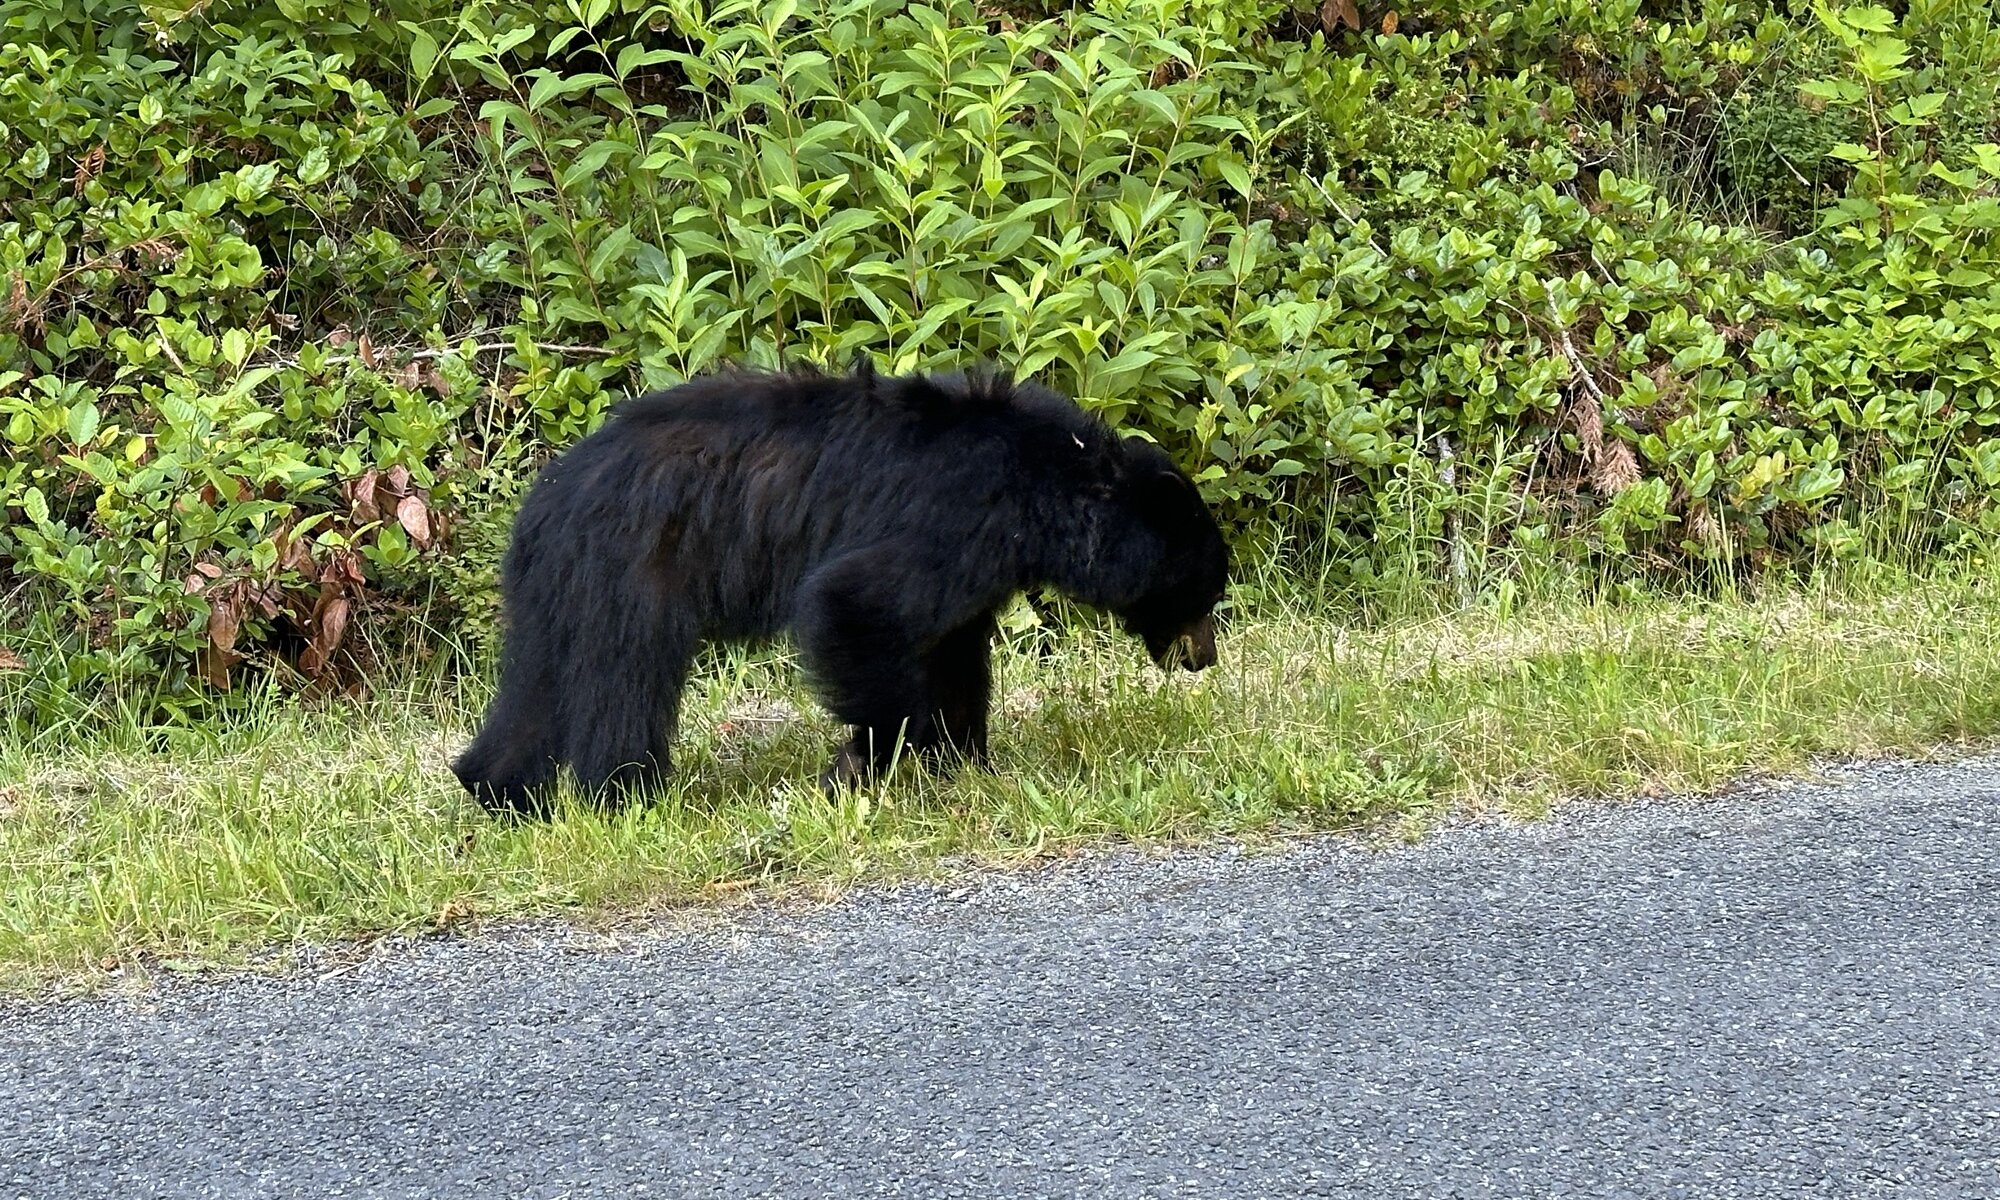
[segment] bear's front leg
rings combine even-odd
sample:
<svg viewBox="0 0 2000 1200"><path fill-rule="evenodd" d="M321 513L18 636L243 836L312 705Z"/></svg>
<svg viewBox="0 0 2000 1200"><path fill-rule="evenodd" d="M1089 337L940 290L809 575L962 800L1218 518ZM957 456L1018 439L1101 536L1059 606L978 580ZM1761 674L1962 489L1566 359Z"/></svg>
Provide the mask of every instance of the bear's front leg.
<svg viewBox="0 0 2000 1200"><path fill-rule="evenodd" d="M932 760L948 764L953 757L980 767L988 760L988 718L991 694L990 647L998 626L990 609L949 632L924 655L923 661L931 720L931 739L918 747Z"/></svg>
<svg viewBox="0 0 2000 1200"><path fill-rule="evenodd" d="M987 608L960 596L950 572L927 568L923 557L888 545L852 552L814 573L804 584L794 630L807 669L830 712L853 729L820 778L828 791L864 782L887 768L904 751L930 752L945 744L960 746L967 756L984 755L988 641L992 630Z"/></svg>

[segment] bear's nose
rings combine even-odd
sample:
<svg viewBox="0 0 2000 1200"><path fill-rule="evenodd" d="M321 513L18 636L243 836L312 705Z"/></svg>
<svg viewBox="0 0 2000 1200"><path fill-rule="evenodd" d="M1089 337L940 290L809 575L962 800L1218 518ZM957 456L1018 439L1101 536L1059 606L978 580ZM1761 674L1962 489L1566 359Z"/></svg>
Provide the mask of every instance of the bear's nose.
<svg viewBox="0 0 2000 1200"><path fill-rule="evenodd" d="M1181 662L1184 668L1191 671L1199 671L1214 665L1219 660L1215 639L1214 620L1212 614L1199 619L1181 638L1182 649Z"/></svg>

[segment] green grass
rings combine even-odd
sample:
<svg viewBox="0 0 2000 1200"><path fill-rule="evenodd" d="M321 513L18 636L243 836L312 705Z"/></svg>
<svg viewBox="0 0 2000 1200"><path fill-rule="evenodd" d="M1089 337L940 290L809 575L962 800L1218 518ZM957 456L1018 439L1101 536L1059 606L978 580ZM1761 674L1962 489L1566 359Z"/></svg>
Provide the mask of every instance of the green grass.
<svg viewBox="0 0 2000 1200"><path fill-rule="evenodd" d="M0 987L95 986L117 971L245 962L303 943L456 924L471 918L581 912L609 915L765 886L826 891L846 884L1047 855L1110 839L1143 843L1335 829L1415 830L1445 811L1537 812L1558 799L1709 789L1749 771L1796 771L1820 755L1922 754L2000 731L2000 588L1978 571L1966 576L1731 599L1548 603L1514 614L1489 606L1359 628L1307 607L1263 601L1228 633L1223 666L1200 677L1161 675L1126 640L1089 629L1012 646L1001 657L996 773L941 781L911 769L872 792L829 804L811 786L836 732L808 701L782 652L718 655L687 708L673 788L656 803L608 817L572 810L550 824L508 827L483 819L459 792L444 764L468 736L482 699L420 688L322 709L272 701L224 729L65 728L0 737Z"/></svg>

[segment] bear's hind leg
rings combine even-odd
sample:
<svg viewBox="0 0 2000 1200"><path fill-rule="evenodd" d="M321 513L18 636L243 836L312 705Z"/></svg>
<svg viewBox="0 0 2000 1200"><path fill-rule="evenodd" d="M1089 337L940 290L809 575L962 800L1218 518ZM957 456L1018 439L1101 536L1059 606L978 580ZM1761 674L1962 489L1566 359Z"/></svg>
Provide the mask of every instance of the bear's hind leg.
<svg viewBox="0 0 2000 1200"><path fill-rule="evenodd" d="M677 722L679 702L693 658L694 639L663 630L651 638L598 640L574 667L566 693L566 755L582 791L614 806L630 793L658 787L671 769L669 742Z"/></svg>
<svg viewBox="0 0 2000 1200"><path fill-rule="evenodd" d="M500 687L473 741L450 765L461 785L489 812L531 815L540 811L546 800L546 792L555 776L561 751L557 696L545 662L552 648L524 630L511 631Z"/></svg>

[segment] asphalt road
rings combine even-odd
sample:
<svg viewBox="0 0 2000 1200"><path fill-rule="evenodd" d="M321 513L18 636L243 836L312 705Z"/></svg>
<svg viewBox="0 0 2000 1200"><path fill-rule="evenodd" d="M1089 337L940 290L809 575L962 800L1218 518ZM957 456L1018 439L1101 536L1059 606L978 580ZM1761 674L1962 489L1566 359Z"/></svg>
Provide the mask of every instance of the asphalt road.
<svg viewBox="0 0 2000 1200"><path fill-rule="evenodd" d="M1531 827L1464 827L1394 852L1317 841L1276 854L1113 855L1030 875L872 895L817 913L638 935L607 951L556 930L400 948L339 974L172 986L149 997L0 1010L0 1196L654 1196L1751 1197L2000 1197L2000 758L1948 767L1860 769L1822 786L1573 814Z"/></svg>

